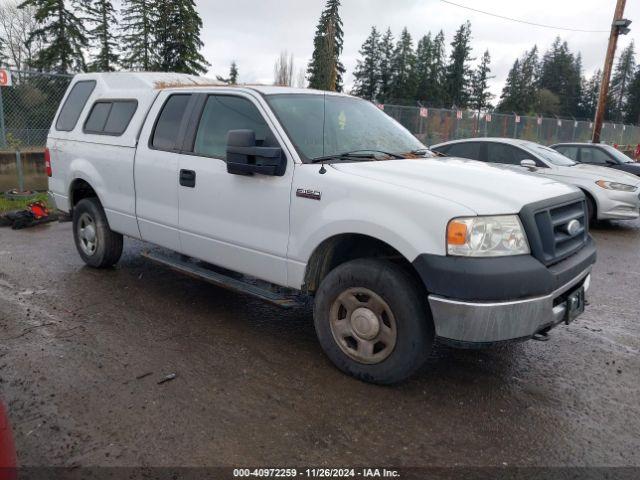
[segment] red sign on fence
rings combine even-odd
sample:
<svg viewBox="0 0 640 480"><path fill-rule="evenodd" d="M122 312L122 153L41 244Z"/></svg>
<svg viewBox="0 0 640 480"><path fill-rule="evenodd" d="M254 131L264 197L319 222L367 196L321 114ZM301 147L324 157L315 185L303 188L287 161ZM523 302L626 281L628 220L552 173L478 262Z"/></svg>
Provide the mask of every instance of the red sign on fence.
<svg viewBox="0 0 640 480"><path fill-rule="evenodd" d="M515 123L520 123L521 119L519 115L516 115L515 118Z"/></svg>
<svg viewBox="0 0 640 480"><path fill-rule="evenodd" d="M424 108L420 108L420 113L419 111L420 117L427 118L428 116L428 109L423 107Z"/></svg>
<svg viewBox="0 0 640 480"><path fill-rule="evenodd" d="M460 110L458 110L456 114L457 119L460 120L463 118L463 112Z"/></svg>
<svg viewBox="0 0 640 480"><path fill-rule="evenodd" d="M492 115L490 114L486 114L485 117L486 122L491 122L492 120Z"/></svg>
<svg viewBox="0 0 640 480"><path fill-rule="evenodd" d="M384 104L380 103L378 105L377 103L377 107L381 110L384 110Z"/></svg>
<svg viewBox="0 0 640 480"><path fill-rule="evenodd" d="M0 69L0 87L7 86L11 86L12 84L12 80L10 71L5 69Z"/></svg>

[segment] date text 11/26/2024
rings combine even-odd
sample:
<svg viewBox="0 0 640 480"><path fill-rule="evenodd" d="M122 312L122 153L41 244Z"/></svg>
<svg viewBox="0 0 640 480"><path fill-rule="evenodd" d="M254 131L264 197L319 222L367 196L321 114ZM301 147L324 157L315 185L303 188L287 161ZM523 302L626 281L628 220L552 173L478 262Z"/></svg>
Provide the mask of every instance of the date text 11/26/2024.
<svg viewBox="0 0 640 480"><path fill-rule="evenodd" d="M302 469L288 468L239 468L233 470L233 478L293 478L297 477L306 478L400 478L400 474L398 470L383 468L306 468Z"/></svg>

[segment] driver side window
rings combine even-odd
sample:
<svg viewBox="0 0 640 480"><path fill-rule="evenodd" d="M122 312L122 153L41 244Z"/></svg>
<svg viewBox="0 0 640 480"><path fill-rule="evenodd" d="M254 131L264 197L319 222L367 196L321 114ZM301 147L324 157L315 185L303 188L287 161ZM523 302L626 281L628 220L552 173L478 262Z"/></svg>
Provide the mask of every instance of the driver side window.
<svg viewBox="0 0 640 480"><path fill-rule="evenodd" d="M251 101L245 98L227 95L210 95L207 100L202 113L195 140L194 149L195 154L226 160L227 135L230 130L251 130L255 132L257 146L272 147L278 147L279 145L266 122L257 108Z"/></svg>
<svg viewBox="0 0 640 480"><path fill-rule="evenodd" d="M581 155L581 162L586 163L598 165L606 165L611 161L607 153L598 148L582 148Z"/></svg>

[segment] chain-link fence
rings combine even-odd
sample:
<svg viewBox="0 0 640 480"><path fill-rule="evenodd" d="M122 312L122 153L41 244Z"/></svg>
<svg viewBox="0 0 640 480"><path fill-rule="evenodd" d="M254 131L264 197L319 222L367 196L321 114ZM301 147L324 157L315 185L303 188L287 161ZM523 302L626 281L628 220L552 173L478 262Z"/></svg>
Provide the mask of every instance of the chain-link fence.
<svg viewBox="0 0 640 480"><path fill-rule="evenodd" d="M0 88L0 191L16 186L37 189L46 188L46 177L44 173L44 149L48 132L60 102L71 80L73 75L18 71L14 70L11 74L12 86ZM384 111L399 121L428 146L453 139L483 136L521 138L548 145L559 142L585 142L591 139L593 125L590 121L561 118L554 118L458 110L394 105L383 105ZM640 126L605 123L601 138L603 142L619 145L624 151L640 143Z"/></svg>
<svg viewBox="0 0 640 480"><path fill-rule="evenodd" d="M516 114L480 113L472 111L392 105L383 105L384 111L399 121L427 145L455 139L481 136L521 138L548 145L559 142L590 141L594 124L590 121L561 118L522 116ZM71 75L16 71L12 71L13 86L0 88L0 151L13 151L17 149L42 148L45 144L48 131L58 106L71 80ZM601 138L603 142L621 145L635 145L640 143L640 126L604 123Z"/></svg>
<svg viewBox="0 0 640 480"><path fill-rule="evenodd" d="M474 137L504 137L524 139L547 145L562 142L590 142L593 130L593 122L575 119L521 116L516 114L480 113L472 111L390 105L381 105L385 112L400 122L424 143L430 145L456 139ZM601 141L611 144L624 145L637 145L640 141L640 127L632 125L605 123L602 130Z"/></svg>
<svg viewBox="0 0 640 480"><path fill-rule="evenodd" d="M19 71L11 71L12 86L6 87L0 87L0 151L30 150L44 147L49 129L59 104L72 78L73 75L53 74Z"/></svg>

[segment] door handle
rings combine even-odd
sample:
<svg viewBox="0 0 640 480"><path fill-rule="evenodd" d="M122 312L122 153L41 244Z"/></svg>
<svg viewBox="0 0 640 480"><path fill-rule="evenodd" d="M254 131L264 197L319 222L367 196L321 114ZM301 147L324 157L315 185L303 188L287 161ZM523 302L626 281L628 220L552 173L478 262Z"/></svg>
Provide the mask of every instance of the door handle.
<svg viewBox="0 0 640 480"><path fill-rule="evenodd" d="M196 184L196 172L191 170L180 170L179 182L181 186L192 188L194 188Z"/></svg>

